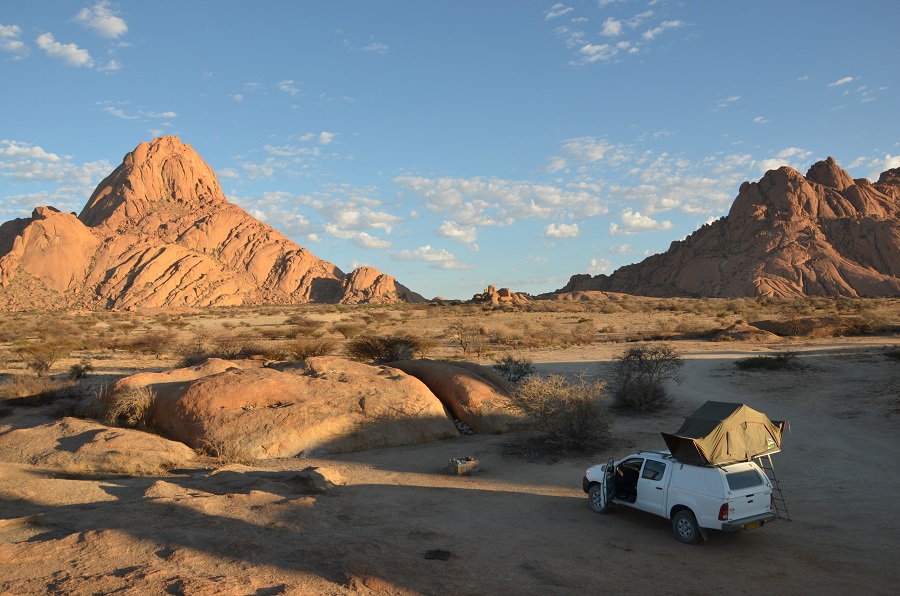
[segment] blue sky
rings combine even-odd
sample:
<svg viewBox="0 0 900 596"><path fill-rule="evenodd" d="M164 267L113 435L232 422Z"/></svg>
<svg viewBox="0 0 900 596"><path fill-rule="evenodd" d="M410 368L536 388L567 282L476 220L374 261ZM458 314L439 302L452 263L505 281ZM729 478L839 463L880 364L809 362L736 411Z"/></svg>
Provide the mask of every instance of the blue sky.
<svg viewBox="0 0 900 596"><path fill-rule="evenodd" d="M549 2L531 0L373 1L13 1L0 2L0 221L28 216L37 204L79 212L98 183L138 144L161 135L177 135L212 166L228 199L346 272L360 265L374 266L427 297L468 298L489 284L537 294L562 287L574 273L605 273L663 250L704 223L726 214L743 180L757 180L769 169L787 164L801 171L830 154L855 177L876 179L881 170L900 166L898 35L900 3L894 1L756 0L752 2L612 0Z"/></svg>

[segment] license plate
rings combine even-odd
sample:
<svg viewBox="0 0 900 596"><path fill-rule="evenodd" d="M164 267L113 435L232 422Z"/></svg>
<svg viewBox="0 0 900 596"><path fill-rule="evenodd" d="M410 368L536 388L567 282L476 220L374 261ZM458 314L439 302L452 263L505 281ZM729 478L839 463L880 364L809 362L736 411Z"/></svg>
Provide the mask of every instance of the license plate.
<svg viewBox="0 0 900 596"><path fill-rule="evenodd" d="M752 529L756 528L761 527L762 523L762 522L757 521L759 522L755 522L745 525L745 529Z"/></svg>

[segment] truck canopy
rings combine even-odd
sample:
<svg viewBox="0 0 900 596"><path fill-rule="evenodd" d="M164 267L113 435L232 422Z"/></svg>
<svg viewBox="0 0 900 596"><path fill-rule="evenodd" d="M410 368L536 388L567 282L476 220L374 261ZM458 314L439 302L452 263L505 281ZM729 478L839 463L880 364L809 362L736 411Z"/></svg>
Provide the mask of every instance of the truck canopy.
<svg viewBox="0 0 900 596"><path fill-rule="evenodd" d="M766 415L740 403L708 401L684 420L683 425L674 433L661 433L672 455L680 461L697 465L724 465L735 462L748 461L762 455L780 452L785 421L770 421Z"/></svg>

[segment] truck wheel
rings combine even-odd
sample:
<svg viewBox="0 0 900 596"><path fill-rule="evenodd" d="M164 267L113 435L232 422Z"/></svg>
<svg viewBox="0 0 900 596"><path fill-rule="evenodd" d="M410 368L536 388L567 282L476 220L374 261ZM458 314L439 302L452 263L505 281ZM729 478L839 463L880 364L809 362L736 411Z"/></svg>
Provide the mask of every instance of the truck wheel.
<svg viewBox="0 0 900 596"><path fill-rule="evenodd" d="M609 509L609 505L606 497L605 492L600 484L594 484L589 488L588 496L590 508L595 512L600 513L606 513Z"/></svg>
<svg viewBox="0 0 900 596"><path fill-rule="evenodd" d="M682 509L675 514L672 519L672 524L675 535L680 541L689 544L697 544L701 539L701 533L695 517L691 511L686 509Z"/></svg>

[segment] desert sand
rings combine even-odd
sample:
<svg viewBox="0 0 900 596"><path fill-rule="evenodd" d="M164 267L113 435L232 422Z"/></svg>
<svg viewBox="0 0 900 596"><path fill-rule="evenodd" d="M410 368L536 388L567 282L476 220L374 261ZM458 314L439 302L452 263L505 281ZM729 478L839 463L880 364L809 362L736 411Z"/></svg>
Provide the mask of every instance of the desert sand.
<svg viewBox="0 0 900 596"><path fill-rule="evenodd" d="M895 593L900 574L895 558L900 525L897 426L900 421L900 375L896 361L884 357L884 347L900 345L898 337L811 341L788 346L801 352L799 370L745 373L732 365L735 359L767 351L771 346L751 343L678 342L687 359L683 384L670 386L675 402L665 411L648 415L617 415L609 448L593 455L571 454L552 459L522 450L520 434L466 436L428 444L309 458L290 458L221 466L208 459L156 476L79 475L17 463L2 441L8 431L46 422L40 408L19 408L2 422L0 475L0 592L14 594L72 593L173 594L542 594L595 593L671 594L745 593ZM677 429L684 417L707 399L742 402L790 424L783 452L773 457L791 519L739 534L710 533L708 541L692 547L676 541L667 520L623 507L603 516L590 511L580 483L585 467L642 448L661 448L660 431ZM597 374L599 365L622 347L615 344L598 344L529 354L541 372ZM475 476L451 476L445 468L449 459L473 455L481 464Z"/></svg>

